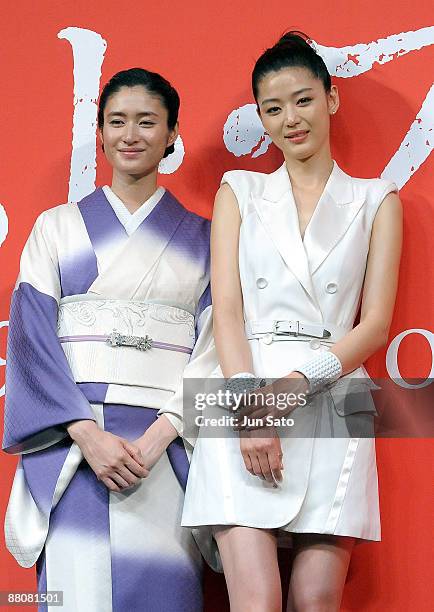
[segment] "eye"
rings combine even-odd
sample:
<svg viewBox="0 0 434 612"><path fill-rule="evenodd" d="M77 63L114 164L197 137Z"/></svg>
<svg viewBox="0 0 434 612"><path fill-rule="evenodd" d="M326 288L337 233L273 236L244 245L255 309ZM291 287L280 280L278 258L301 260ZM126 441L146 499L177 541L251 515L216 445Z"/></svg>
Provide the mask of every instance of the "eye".
<svg viewBox="0 0 434 612"><path fill-rule="evenodd" d="M123 122L119 119L113 119L109 122L110 124L111 125L116 126L120 126Z"/></svg>
<svg viewBox="0 0 434 612"><path fill-rule="evenodd" d="M147 127L155 125L155 123L151 121L147 120L142 120L140 123L141 126L145 126Z"/></svg>
<svg viewBox="0 0 434 612"><path fill-rule="evenodd" d="M309 104L312 100L312 98L310 97L302 97L304 98L300 98L297 102L297 104L301 105L305 105Z"/></svg>
<svg viewBox="0 0 434 612"><path fill-rule="evenodd" d="M266 111L267 114L274 114L280 110L280 107L274 106L276 107L269 107Z"/></svg>

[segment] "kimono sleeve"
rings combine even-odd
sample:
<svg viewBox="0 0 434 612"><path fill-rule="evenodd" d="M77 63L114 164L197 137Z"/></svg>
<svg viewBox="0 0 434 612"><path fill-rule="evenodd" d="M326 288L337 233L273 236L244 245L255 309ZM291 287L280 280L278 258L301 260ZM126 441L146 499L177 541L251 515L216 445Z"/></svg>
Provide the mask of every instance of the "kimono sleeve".
<svg viewBox="0 0 434 612"><path fill-rule="evenodd" d="M211 375L218 365L218 359L213 336L212 315L211 297L210 284L200 298L196 314L196 340L190 360L184 370L183 376L183 380L190 378L204 379ZM182 383L179 388L158 413L160 415L164 414L177 430L179 434L193 446L195 439L184 434L184 386Z"/></svg>
<svg viewBox="0 0 434 612"><path fill-rule="evenodd" d="M64 425L72 420L87 419L95 420L89 403L76 385L57 335L58 305L61 293L55 237L55 229L48 216L51 211L47 211L38 218L22 253L19 276L12 296L6 362L6 392L3 449L9 453L22 453L35 451L50 446L68 435Z"/></svg>

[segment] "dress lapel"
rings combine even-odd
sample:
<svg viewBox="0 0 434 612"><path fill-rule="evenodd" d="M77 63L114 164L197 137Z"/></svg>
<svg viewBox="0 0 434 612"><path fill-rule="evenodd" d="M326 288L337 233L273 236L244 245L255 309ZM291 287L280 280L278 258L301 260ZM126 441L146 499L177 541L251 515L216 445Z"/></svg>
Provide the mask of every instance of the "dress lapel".
<svg viewBox="0 0 434 612"><path fill-rule="evenodd" d="M150 274L155 264L160 257L171 240L182 221L188 213L170 192L166 191L164 195L152 211L130 237L119 254L106 270L102 272L90 287L89 292L98 294L107 297L122 299L133 299L138 289L148 274Z"/></svg>
<svg viewBox="0 0 434 612"><path fill-rule="evenodd" d="M305 232L304 245L308 258L310 272L312 276L343 237L360 210L364 203L364 199L354 199L352 179L338 167L335 162L332 172Z"/></svg>
<svg viewBox="0 0 434 612"><path fill-rule="evenodd" d="M284 163L278 170L267 176L264 191L262 197L255 199L255 206L258 214L264 226L287 266L297 278L307 293L316 305L316 299L313 287L306 253L300 233L298 215L286 166Z"/></svg>

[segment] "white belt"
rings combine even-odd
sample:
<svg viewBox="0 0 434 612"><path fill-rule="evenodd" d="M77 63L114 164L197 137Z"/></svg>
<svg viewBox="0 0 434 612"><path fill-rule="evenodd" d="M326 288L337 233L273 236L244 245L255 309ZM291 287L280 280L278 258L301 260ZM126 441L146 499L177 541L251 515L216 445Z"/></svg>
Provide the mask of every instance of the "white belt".
<svg viewBox="0 0 434 612"><path fill-rule="evenodd" d="M345 328L325 323L321 325L299 321L262 319L263 320L247 321L245 325L246 335L249 340L256 339L263 339L267 344L276 341L292 341L296 340L301 341L316 338L324 342L333 344L342 338L349 331Z"/></svg>

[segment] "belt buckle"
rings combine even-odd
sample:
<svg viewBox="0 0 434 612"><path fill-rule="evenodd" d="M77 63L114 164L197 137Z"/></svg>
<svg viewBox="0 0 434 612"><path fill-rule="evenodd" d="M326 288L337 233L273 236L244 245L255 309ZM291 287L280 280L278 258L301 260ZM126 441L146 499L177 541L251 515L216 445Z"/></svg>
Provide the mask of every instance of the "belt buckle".
<svg viewBox="0 0 434 612"><path fill-rule="evenodd" d="M272 332L271 332L273 336L276 334L278 334L278 326L281 321L279 320L274 320L273 323L272 328Z"/></svg>
<svg viewBox="0 0 434 612"><path fill-rule="evenodd" d="M273 322L272 331L272 335L289 335L297 337L300 333L300 322L299 320L295 321L288 321L290 325L294 324L295 322L296 326L296 331L280 332L279 329L279 324L284 322L288 320L274 320Z"/></svg>
<svg viewBox="0 0 434 612"><path fill-rule="evenodd" d="M147 335L143 336L126 335L120 334L115 328L112 333L108 336L106 341L108 345L114 348L118 347L123 346L134 348L141 351L146 351L152 348L153 341L152 338Z"/></svg>

